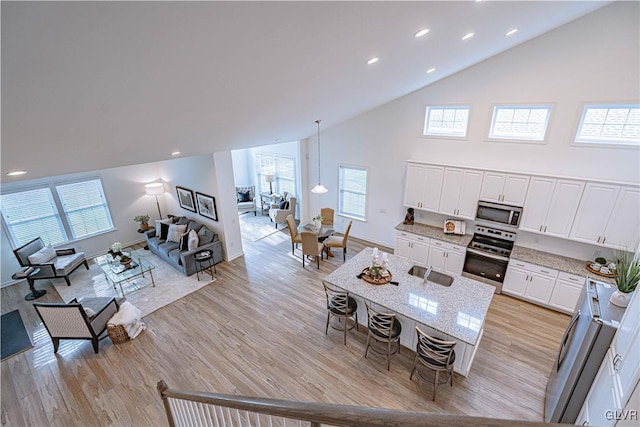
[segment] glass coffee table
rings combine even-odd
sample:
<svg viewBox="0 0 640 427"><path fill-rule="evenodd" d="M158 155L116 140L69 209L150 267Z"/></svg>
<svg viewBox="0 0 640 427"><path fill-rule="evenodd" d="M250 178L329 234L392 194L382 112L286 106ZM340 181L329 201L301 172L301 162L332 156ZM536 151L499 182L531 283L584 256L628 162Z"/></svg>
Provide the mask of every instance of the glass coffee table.
<svg viewBox="0 0 640 427"><path fill-rule="evenodd" d="M129 268L125 268L120 262L109 254L96 257L94 261L102 270L107 280L111 282L116 290L118 285L123 298L125 295L123 287L123 283L129 283L137 290L141 288L136 284L134 278L150 276L152 286L155 287L155 284L152 272L156 267L142 256L134 252L131 252L127 253L133 260Z"/></svg>

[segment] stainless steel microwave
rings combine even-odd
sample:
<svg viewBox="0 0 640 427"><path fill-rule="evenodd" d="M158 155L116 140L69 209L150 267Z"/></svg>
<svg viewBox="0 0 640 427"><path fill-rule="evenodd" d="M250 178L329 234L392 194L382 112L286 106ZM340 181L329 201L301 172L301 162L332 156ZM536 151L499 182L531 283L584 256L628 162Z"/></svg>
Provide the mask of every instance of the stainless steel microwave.
<svg viewBox="0 0 640 427"><path fill-rule="evenodd" d="M516 228L519 226L520 220L522 213L522 208L520 207L507 205L484 201L479 201L476 216L476 220L490 221L492 223L504 225Z"/></svg>

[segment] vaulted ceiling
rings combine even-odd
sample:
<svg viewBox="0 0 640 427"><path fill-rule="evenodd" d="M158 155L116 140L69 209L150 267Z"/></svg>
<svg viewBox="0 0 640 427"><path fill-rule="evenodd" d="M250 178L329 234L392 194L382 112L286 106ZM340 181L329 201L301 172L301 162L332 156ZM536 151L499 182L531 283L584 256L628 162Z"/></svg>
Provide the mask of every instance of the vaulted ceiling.
<svg viewBox="0 0 640 427"><path fill-rule="evenodd" d="M175 150L187 156L302 139L315 134L315 119L322 119L323 130L437 81L604 6L610 2L582 1L470 1L422 2L312 2L2 2L2 182L64 174L168 159ZM29 174L9 179L7 171L24 168ZM415 32L429 28L429 33L416 39ZM373 57L380 58L374 65L365 63ZM515 27L519 30L510 36L504 35Z"/></svg>

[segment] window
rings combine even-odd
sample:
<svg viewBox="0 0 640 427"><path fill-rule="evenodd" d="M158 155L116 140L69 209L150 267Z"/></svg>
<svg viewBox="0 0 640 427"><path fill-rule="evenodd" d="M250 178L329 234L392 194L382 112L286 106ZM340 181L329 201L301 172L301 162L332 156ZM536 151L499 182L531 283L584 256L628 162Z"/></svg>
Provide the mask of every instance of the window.
<svg viewBox="0 0 640 427"><path fill-rule="evenodd" d="M466 106L447 107L441 106L431 106L426 108L425 122L423 134L426 136L441 136L466 137L470 107Z"/></svg>
<svg viewBox="0 0 640 427"><path fill-rule="evenodd" d="M495 106L489 134L489 138L531 141L544 141L547 127L551 110L551 105L541 105L539 106Z"/></svg>
<svg viewBox="0 0 640 427"><path fill-rule="evenodd" d="M0 195L0 205L4 222L14 246L18 247L38 237L42 238L45 244L59 245L73 239L78 239L99 233L113 228L111 217L102 188L100 179L93 178L85 181L57 183L8 192Z"/></svg>
<svg viewBox="0 0 640 427"><path fill-rule="evenodd" d="M359 167L351 167L339 165L339 191L338 214L360 220L366 220L367 175L367 169Z"/></svg>
<svg viewBox="0 0 640 427"><path fill-rule="evenodd" d="M640 145L640 105L585 105L582 114L576 136L575 141L585 143L625 144L630 145Z"/></svg>
<svg viewBox="0 0 640 427"><path fill-rule="evenodd" d="M267 180L267 175L273 174L275 179L271 186L274 193L283 194L285 191L289 193L295 194L295 163L294 158L267 154L256 154L256 160L258 179L258 192L270 192L270 184Z"/></svg>

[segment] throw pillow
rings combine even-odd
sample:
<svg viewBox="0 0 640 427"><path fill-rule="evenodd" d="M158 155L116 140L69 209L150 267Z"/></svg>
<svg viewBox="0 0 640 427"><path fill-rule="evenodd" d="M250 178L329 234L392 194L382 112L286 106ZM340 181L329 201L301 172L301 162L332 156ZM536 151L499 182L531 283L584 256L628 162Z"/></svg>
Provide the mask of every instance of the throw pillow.
<svg viewBox="0 0 640 427"><path fill-rule="evenodd" d="M290 206L290 202L288 201L285 202L285 208L284 206L285 211L287 208L288 210Z"/></svg>
<svg viewBox="0 0 640 427"><path fill-rule="evenodd" d="M96 314L94 310L90 308L86 307L85 309L84 307L85 314L90 318L94 316Z"/></svg>
<svg viewBox="0 0 640 427"><path fill-rule="evenodd" d="M161 230L159 236L160 236L160 240L167 240L167 238L169 227L172 224L168 224L162 223L161 225L160 223Z"/></svg>
<svg viewBox="0 0 640 427"><path fill-rule="evenodd" d="M180 251L182 251L188 250L188 244L189 236L190 232L185 232L187 233L182 234L180 241L180 247L179 245Z"/></svg>
<svg viewBox="0 0 640 427"><path fill-rule="evenodd" d="M238 202L247 202L251 201L250 195L250 191L249 190L245 192L238 192Z"/></svg>
<svg viewBox="0 0 640 427"><path fill-rule="evenodd" d="M286 209L286 207L287 201L285 200L281 200L279 203L279 208L282 209Z"/></svg>
<svg viewBox="0 0 640 427"><path fill-rule="evenodd" d="M168 232L166 240L172 242L180 243L181 236L185 233L187 225L185 224L181 225L175 224L170 224L168 230Z"/></svg>
<svg viewBox="0 0 640 427"><path fill-rule="evenodd" d="M189 231L188 244L188 250L191 251L196 249L199 245L199 240L198 233L194 230L193 229Z"/></svg>
<svg viewBox="0 0 640 427"><path fill-rule="evenodd" d="M172 223L172 221L169 217L169 219L159 220L155 220L156 236L160 236L161 234L161 229L160 224L168 224Z"/></svg>
<svg viewBox="0 0 640 427"><path fill-rule="evenodd" d="M213 232L206 227L202 227L198 232L199 242L199 246L205 245L212 242L213 241L215 236L214 232Z"/></svg>
<svg viewBox="0 0 640 427"><path fill-rule="evenodd" d="M51 260L51 259L55 258L57 254L51 245L49 245L42 248L33 254L28 256L28 258L31 264L41 264Z"/></svg>

